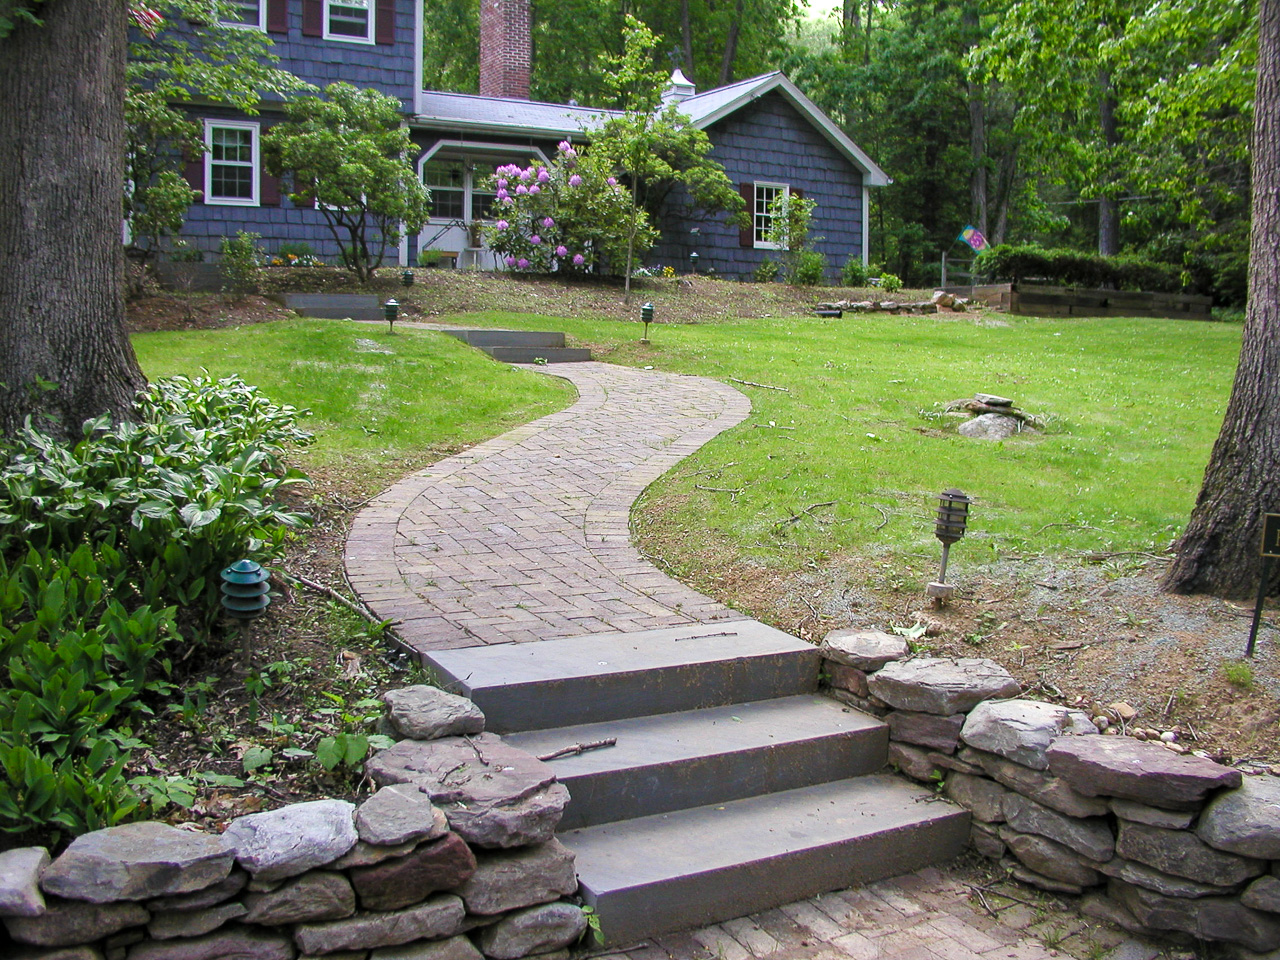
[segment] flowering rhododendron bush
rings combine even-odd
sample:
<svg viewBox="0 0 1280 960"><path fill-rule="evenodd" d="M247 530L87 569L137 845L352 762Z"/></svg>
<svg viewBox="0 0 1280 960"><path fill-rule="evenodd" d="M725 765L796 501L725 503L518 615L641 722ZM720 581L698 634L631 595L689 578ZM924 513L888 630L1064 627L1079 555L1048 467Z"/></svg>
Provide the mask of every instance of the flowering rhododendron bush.
<svg viewBox="0 0 1280 960"><path fill-rule="evenodd" d="M618 273L625 269L627 237L632 210L629 194L604 165L593 161L585 148L580 150L564 140L550 163L532 162L526 168L512 163L498 168L489 183L495 193L494 222L486 226L485 242L511 270L532 272ZM642 252L650 248L658 236L641 210L636 249Z"/></svg>

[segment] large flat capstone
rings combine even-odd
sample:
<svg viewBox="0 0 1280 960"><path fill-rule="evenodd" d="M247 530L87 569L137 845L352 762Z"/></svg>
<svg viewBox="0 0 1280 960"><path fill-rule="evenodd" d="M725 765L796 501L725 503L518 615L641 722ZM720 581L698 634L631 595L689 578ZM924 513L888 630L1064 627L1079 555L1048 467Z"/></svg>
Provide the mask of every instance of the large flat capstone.
<svg viewBox="0 0 1280 960"><path fill-rule="evenodd" d="M1211 801L1202 814L1195 833L1206 843L1218 849L1253 857L1280 860L1280 777L1244 777L1239 789L1221 793Z"/></svg>
<svg viewBox="0 0 1280 960"><path fill-rule="evenodd" d="M545 842L551 838L569 800L568 790L557 782L552 767L507 744L496 735L485 733L472 737L453 737L430 741L405 740L381 752L366 763L366 771L378 785L401 783L417 784L427 790L433 803L443 809L451 827L469 842L482 847L512 847Z"/></svg>
<svg viewBox="0 0 1280 960"><path fill-rule="evenodd" d="M1127 737L1099 737L1067 737L1056 740L1046 751L1050 772L1065 780L1076 791L1087 796L1114 796L1172 809L1185 809L1187 805L1201 803L1210 792L1225 787L1239 787L1243 778L1240 772L1202 758L1175 754L1161 746Z"/></svg>
<svg viewBox="0 0 1280 960"><path fill-rule="evenodd" d="M998 755L1034 770L1046 770L1049 764L1044 752L1055 738L1065 735L1098 734L1097 728L1083 712L1054 704L1030 700L1017 699L1004 701L989 701L981 703L967 715L960 737L969 746Z"/></svg>
<svg viewBox="0 0 1280 960"><path fill-rule="evenodd" d="M234 820L222 836L234 850L237 862L257 879L266 881L284 879L330 863L353 848L359 838L353 821L354 805L345 801L328 799L295 804L272 811L245 816Z"/></svg>
<svg viewBox="0 0 1280 960"><path fill-rule="evenodd" d="M99 903L142 899L197 891L226 879L234 863L234 849L219 836L181 830L159 822L147 821L94 831L78 838L45 871L40 884L46 892L70 899Z"/></svg>
<svg viewBox="0 0 1280 960"><path fill-rule="evenodd" d="M22 847L0 852L0 916L15 916L34 917L45 913L45 901L40 889L39 882L42 874L51 861L48 852L44 847Z"/></svg>
<svg viewBox="0 0 1280 960"><path fill-rule="evenodd" d="M475 734L484 730L485 716L471 700L428 685L415 685L386 692L382 698L389 708L388 719L392 727L404 737L420 740L431 740L449 736Z"/></svg>
<svg viewBox="0 0 1280 960"><path fill-rule="evenodd" d="M920 657L888 664L869 678L871 693L895 708L947 716L969 711L985 700L1018 696L1021 691L1019 684L1002 666L986 658L961 658L957 659Z"/></svg>

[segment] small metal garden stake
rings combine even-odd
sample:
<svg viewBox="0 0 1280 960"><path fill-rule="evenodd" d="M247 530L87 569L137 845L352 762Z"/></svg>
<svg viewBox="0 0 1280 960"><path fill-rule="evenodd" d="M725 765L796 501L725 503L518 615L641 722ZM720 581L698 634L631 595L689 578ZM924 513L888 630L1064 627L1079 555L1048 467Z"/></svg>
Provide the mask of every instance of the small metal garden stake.
<svg viewBox="0 0 1280 960"><path fill-rule="evenodd" d="M384 318L389 322L389 332L394 334L394 323L397 319L400 305L394 298L387 300L383 305Z"/></svg>
<svg viewBox="0 0 1280 960"><path fill-rule="evenodd" d="M949 488L940 495L939 504L936 516L935 535L942 544L942 553L938 580L927 585L926 592L934 601L935 605L941 605L954 594L955 587L946 583L946 577L950 546L963 538L966 529L969 506L972 500L957 488Z"/></svg>
<svg viewBox="0 0 1280 960"><path fill-rule="evenodd" d="M412 270L407 268L401 273L401 281L404 287L409 288L413 286L415 282L415 276Z"/></svg>
<svg viewBox="0 0 1280 960"><path fill-rule="evenodd" d="M644 325L644 331L643 336L640 342L643 344L649 344L648 331L649 324L654 321L654 305L650 302L641 306L641 319Z"/></svg>
<svg viewBox="0 0 1280 960"><path fill-rule="evenodd" d="M268 581L271 573L252 560L242 559L221 571L221 604L228 615L239 621L242 666L246 671L252 668L252 662L249 634L249 622L264 613L270 602Z"/></svg>

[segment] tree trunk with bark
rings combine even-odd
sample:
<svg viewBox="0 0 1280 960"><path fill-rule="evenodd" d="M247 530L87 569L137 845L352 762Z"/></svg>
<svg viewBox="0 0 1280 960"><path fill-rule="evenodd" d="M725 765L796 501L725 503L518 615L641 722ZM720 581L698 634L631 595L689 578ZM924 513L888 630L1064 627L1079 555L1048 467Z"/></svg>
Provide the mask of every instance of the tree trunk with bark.
<svg viewBox="0 0 1280 960"><path fill-rule="evenodd" d="M1252 221L1248 303L1240 360L1224 420L1187 528L1176 547L1176 559L1164 577L1162 587L1173 592L1204 592L1221 596L1248 597L1257 591L1262 565L1260 556L1262 513L1280 512L1280 0L1259 0L1259 44L1253 140ZM1274 570L1266 592L1274 595L1280 588L1280 570Z"/></svg>
<svg viewBox="0 0 1280 960"><path fill-rule="evenodd" d="M1120 252L1120 204L1106 192L1113 187L1117 178L1115 157L1121 143L1117 118L1118 103L1113 82L1108 71L1100 71L1099 82L1101 92L1099 107L1100 120L1106 152L1105 163L1106 182L1099 200L1098 250L1101 255L1114 256Z"/></svg>
<svg viewBox="0 0 1280 960"><path fill-rule="evenodd" d="M121 239L124 138L123 104L128 0L45 0L37 9L43 25L21 22L0 44L0 260L0 431L11 436L29 414L39 427L62 437L79 436L83 421L101 414L131 417L133 397L146 383L125 332L123 290L124 255Z"/></svg>

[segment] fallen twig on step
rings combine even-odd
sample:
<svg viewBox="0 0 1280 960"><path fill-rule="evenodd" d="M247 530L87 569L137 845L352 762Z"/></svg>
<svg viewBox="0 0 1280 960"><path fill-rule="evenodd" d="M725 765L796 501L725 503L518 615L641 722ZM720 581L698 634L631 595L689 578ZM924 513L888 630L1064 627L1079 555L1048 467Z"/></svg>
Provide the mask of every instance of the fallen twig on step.
<svg viewBox="0 0 1280 960"><path fill-rule="evenodd" d="M588 751L615 746L617 742L617 738L606 738L601 740L573 744L545 754L539 755L535 758L541 761L548 761L566 756L581 754Z"/></svg>
<svg viewBox="0 0 1280 960"><path fill-rule="evenodd" d="M773 390L781 392L790 392L788 388L749 381L731 377L727 378L732 382L748 386Z"/></svg>

